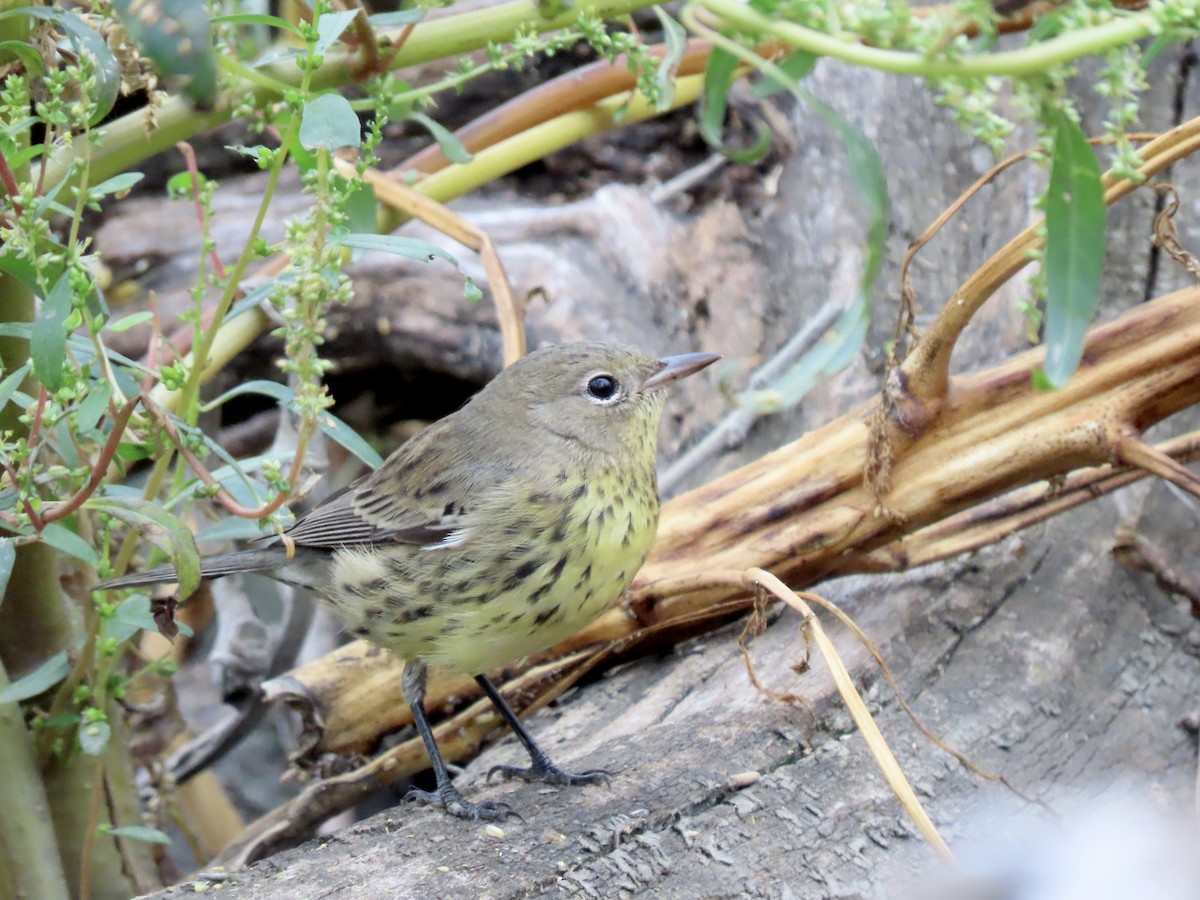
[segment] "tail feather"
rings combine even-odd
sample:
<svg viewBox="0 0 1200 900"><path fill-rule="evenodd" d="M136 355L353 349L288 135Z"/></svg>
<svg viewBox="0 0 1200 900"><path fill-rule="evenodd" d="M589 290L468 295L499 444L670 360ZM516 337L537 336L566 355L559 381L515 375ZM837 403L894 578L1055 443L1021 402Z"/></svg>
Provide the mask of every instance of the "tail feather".
<svg viewBox="0 0 1200 900"><path fill-rule="evenodd" d="M244 550L205 558L201 560L201 576L205 578L215 578L233 574L269 570L284 566L287 561L286 549L279 547ZM132 573L100 583L93 590L115 589L172 582L176 580L175 566L166 565L143 571Z"/></svg>

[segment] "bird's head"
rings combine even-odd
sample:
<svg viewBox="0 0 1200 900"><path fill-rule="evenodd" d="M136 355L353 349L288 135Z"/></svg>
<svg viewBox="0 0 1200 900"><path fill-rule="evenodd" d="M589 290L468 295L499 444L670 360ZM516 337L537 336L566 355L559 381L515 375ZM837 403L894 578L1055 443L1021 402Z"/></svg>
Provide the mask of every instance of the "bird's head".
<svg viewBox="0 0 1200 900"><path fill-rule="evenodd" d="M500 416L512 427L524 428L532 447L540 441L565 441L575 452L594 453L616 461L647 450L653 460L665 391L671 384L708 366L720 358L717 354L696 353L660 358L627 346L589 342L558 345L535 351L501 372L473 402Z"/></svg>

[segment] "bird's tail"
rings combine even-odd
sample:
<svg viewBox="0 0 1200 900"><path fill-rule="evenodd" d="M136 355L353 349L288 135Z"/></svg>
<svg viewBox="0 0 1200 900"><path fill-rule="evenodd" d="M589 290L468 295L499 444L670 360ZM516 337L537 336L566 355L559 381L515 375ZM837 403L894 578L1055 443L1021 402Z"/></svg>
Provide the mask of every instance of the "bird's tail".
<svg viewBox="0 0 1200 900"><path fill-rule="evenodd" d="M215 578L232 574L270 570L286 565L287 555L284 546L244 550L205 558L201 560L201 576L205 578ZM97 584L93 590L113 589L172 582L176 580L176 570L171 564L143 571L132 573Z"/></svg>

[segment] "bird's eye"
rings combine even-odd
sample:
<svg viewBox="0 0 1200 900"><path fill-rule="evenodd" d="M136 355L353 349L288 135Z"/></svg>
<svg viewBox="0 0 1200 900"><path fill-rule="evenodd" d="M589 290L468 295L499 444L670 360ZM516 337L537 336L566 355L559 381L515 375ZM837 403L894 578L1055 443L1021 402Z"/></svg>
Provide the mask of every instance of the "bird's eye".
<svg viewBox="0 0 1200 900"><path fill-rule="evenodd" d="M593 398L603 401L611 400L617 393L619 387L617 381L611 375L602 374L592 377L587 383L587 393Z"/></svg>

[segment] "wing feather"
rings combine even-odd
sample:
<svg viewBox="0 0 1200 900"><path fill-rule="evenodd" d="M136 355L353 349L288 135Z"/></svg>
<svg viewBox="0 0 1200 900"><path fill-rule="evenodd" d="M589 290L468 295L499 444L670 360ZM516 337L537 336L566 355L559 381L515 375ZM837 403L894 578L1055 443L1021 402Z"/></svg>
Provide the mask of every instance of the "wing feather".
<svg viewBox="0 0 1200 900"><path fill-rule="evenodd" d="M469 455L463 452L462 441L450 417L434 424L401 446L382 466L321 503L283 532L296 545L327 548L367 543L396 543L426 546L441 544L451 546L451 540L461 541L467 533L468 517L480 492L478 472L473 472Z"/></svg>

